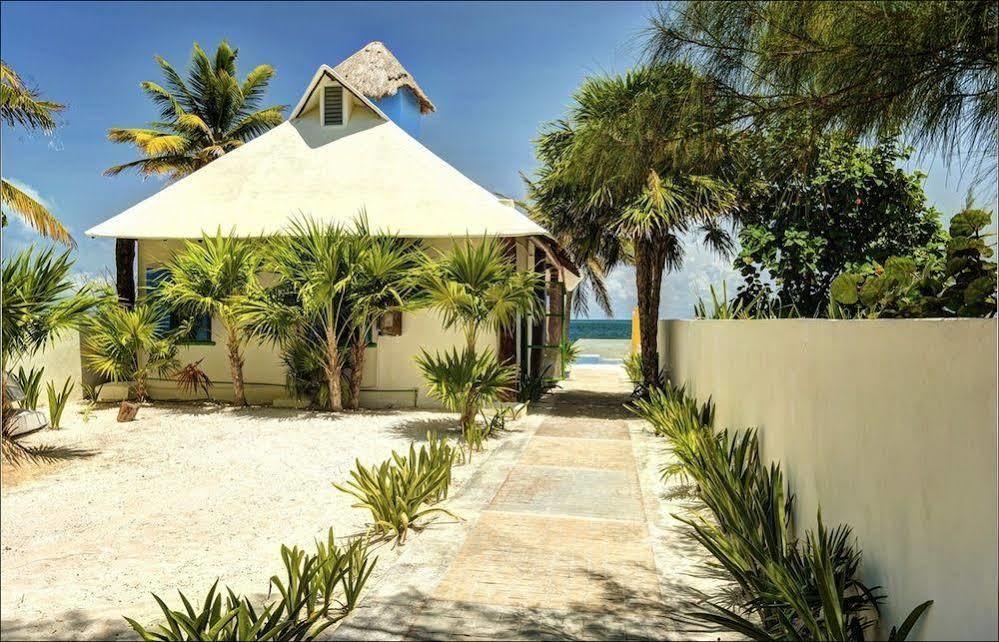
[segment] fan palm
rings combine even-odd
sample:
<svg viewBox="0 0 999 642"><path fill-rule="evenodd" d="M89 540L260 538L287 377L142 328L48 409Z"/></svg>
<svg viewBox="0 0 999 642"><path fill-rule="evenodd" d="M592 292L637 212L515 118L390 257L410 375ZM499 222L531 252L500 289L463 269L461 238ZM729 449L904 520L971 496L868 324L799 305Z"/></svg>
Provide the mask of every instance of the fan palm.
<svg viewBox="0 0 999 642"><path fill-rule="evenodd" d="M515 366L502 365L491 350L479 352L467 349L460 352L454 349L432 355L422 349L416 363L429 384L429 394L438 399L449 409L460 413L460 423L463 433L467 437L476 417L483 405L501 400L513 387L516 376Z"/></svg>
<svg viewBox="0 0 999 642"><path fill-rule="evenodd" d="M23 127L29 130L39 130L49 134L55 127L55 114L64 109L64 105L41 99L37 91L26 86L18 74L4 62L0 60L0 119L9 127ZM44 236L68 245L74 245L74 241L68 231L43 205L10 182L0 178L0 205L18 215L31 227ZM6 216L4 212L2 223L6 225Z"/></svg>
<svg viewBox="0 0 999 642"><path fill-rule="evenodd" d="M168 61L160 57L156 58L166 81L166 87L150 81L143 81L140 86L160 110L160 120L145 128L111 128L107 137L113 142L134 145L142 155L140 159L111 167L105 171L105 175L116 175L131 168L143 175L167 175L174 180L184 177L282 122L285 106L259 107L267 87L275 72L271 65L259 65L250 72L241 84L237 79L236 65L238 52L223 40L212 59L196 42L186 82Z"/></svg>
<svg viewBox="0 0 999 642"><path fill-rule="evenodd" d="M161 285L159 295L169 306L192 315L208 315L219 319L226 332L227 351L234 391L235 405L246 405L243 374L243 351L249 335L246 329L245 303L256 286L257 274L261 266L260 254L252 242L224 235L219 230L214 236L204 235L200 242L187 242L184 250L175 256L167 266L169 276Z"/></svg>
<svg viewBox="0 0 999 642"><path fill-rule="evenodd" d="M355 276L354 268L361 256L363 243L345 226L304 217L293 221L282 235L269 238L264 251L263 268L276 276L276 285L246 305L246 324L255 335L279 344L285 349L298 344L322 361L328 392L328 407L336 412L343 409L341 379L345 362L343 349L354 326L349 319L349 295Z"/></svg>
<svg viewBox="0 0 999 642"><path fill-rule="evenodd" d="M528 186L535 216L582 264L595 264L605 271L625 262L635 265L644 382L648 388L657 385L656 327L664 269L678 269L684 258L684 236L698 230L707 245L725 252L732 243L723 225L723 217L735 213L735 192L722 178L729 159L728 132L713 125L731 109L715 92L713 83L684 64L640 68L623 76L587 79L577 93L568 119L551 123L543 130L535 148L542 167Z"/></svg>
<svg viewBox="0 0 999 642"><path fill-rule="evenodd" d="M358 223L355 235L362 248L358 260L354 267L354 272L348 296L349 316L354 328L350 335L351 367L348 385L347 405L352 409L358 409L367 337L378 317L386 312L402 308L414 294L413 272L418 264L415 242L386 234L371 234L363 217Z"/></svg>
<svg viewBox="0 0 999 642"><path fill-rule="evenodd" d="M115 296L108 295L97 307L93 316L88 322L82 352L85 363L97 374L110 380L133 382L135 399L145 401L148 397L148 378L154 373L164 377L178 369L176 340L190 329L183 326L163 335L158 327L166 311L158 301L143 301L128 309L120 306Z"/></svg>

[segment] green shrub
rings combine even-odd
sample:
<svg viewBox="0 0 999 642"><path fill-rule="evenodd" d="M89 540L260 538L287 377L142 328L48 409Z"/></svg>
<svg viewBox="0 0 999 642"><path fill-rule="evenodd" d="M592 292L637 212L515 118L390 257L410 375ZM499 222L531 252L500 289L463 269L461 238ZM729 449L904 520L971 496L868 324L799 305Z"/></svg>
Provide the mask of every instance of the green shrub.
<svg viewBox="0 0 999 642"><path fill-rule="evenodd" d="M51 381L47 383L47 395L50 420L50 427L54 429L59 429L62 416L70 395L74 386L71 378L67 378L61 392L57 393L55 388Z"/></svg>
<svg viewBox="0 0 999 642"><path fill-rule="evenodd" d="M623 360L623 364L628 380L634 384L637 384L643 381L642 368L642 358L640 352L634 352L630 354Z"/></svg>
<svg viewBox="0 0 999 642"><path fill-rule="evenodd" d="M551 375L552 366L550 365L545 367L543 371L537 375L533 375L527 372L520 373L518 381L517 397L517 401L523 403L533 403L538 401L551 391L559 387L557 382Z"/></svg>
<svg viewBox="0 0 999 642"><path fill-rule="evenodd" d="M448 409L460 413L460 423L464 434L474 424L475 418L483 406L499 401L512 389L516 375L516 367L501 364L492 351L477 352L468 348L460 352L454 349L442 353L430 354L423 350L416 360L418 366L429 385L428 394L442 402Z"/></svg>
<svg viewBox="0 0 999 642"><path fill-rule="evenodd" d="M341 619L355 607L361 592L377 561L370 559L367 540L355 539L345 546L337 545L331 528L325 542L316 541L316 554L310 555L297 547L282 546L281 555L285 570L284 577L271 576L271 587L276 588L281 599L263 605L259 612L248 598L238 596L227 588L225 597L217 590L218 580L210 589L200 610L196 610L184 593L179 593L184 610L172 610L157 595L152 595L162 610L165 622L150 632L132 618L125 618L141 639L150 641L223 640L313 640L327 628Z"/></svg>
<svg viewBox="0 0 999 642"><path fill-rule="evenodd" d="M694 619L715 623L757 640L788 639L863 640L884 597L877 587L867 587L856 577L862 555L850 546L851 530L844 525L827 531L819 513L817 530L806 532L804 542L796 538L793 524L794 500L778 464L763 465L755 429L741 432L714 431L712 403L699 404L680 389L668 387L632 404L631 410L651 423L655 432L667 439L677 463L663 469L664 478L679 473L695 481L700 497L714 515L714 522L699 516L679 519L691 527L693 535L735 579L744 595L736 610L709 601L709 610L692 613ZM903 639L932 601L918 606L899 629L892 630L892 639Z"/></svg>
<svg viewBox="0 0 999 642"><path fill-rule="evenodd" d="M38 401L41 391L41 381L44 370L43 368L32 368L26 372L20 366L16 375L17 381L24 394L24 398L20 403L20 407L33 410L37 409Z"/></svg>
<svg viewBox="0 0 999 642"><path fill-rule="evenodd" d="M987 239L993 235L985 232L991 220L991 212L968 207L953 217L943 255L931 251L912 256L888 258L883 264L875 263L842 273L833 280L830 289L829 316L835 318L861 317L866 318L891 317L913 318L926 317L992 317L996 315L996 262L992 259L994 252Z"/></svg>
<svg viewBox="0 0 999 642"><path fill-rule="evenodd" d="M578 344L578 340L572 340L564 339L559 345L559 352L563 373L571 367L571 365L577 361L581 353L581 349Z"/></svg>
<svg viewBox="0 0 999 642"><path fill-rule="evenodd" d="M350 472L351 480L344 485L334 484L336 489L354 496L358 501L353 507L368 509L372 515L374 531L389 536L395 536L400 543L404 541L409 529L418 529L417 521L436 513L442 513L457 518L448 510L430 505L447 497L452 468L458 456L458 450L443 440L428 434L429 447L423 445L418 453L411 444L409 457L393 452L391 458L376 466L365 467L356 461L356 469Z"/></svg>

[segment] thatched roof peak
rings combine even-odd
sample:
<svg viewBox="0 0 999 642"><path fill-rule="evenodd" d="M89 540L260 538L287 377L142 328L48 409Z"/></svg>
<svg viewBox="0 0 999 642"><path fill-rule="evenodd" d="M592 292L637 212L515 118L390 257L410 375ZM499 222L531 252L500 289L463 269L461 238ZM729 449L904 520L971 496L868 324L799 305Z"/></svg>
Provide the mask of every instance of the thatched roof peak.
<svg viewBox="0 0 999 642"><path fill-rule="evenodd" d="M435 111L435 107L413 77L383 43L378 40L369 43L335 67L335 71L342 76L356 89L372 100L378 100L386 96L395 95L401 87L408 87L420 102L421 113L425 114Z"/></svg>

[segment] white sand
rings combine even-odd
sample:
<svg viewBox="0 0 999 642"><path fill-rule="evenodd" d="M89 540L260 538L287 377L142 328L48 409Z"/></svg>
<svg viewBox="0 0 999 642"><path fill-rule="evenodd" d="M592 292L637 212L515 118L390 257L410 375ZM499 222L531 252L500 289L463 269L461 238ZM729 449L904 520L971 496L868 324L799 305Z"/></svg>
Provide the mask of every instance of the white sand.
<svg viewBox="0 0 999 642"><path fill-rule="evenodd" d="M456 423L453 415L420 411L369 411L342 415L264 408L237 410L224 406L161 405L142 408L135 423L115 423L116 407L96 409L85 423L78 408L68 408L61 431L44 431L30 439L36 442L92 451L92 456L12 472L5 464L0 529L2 536L2 638L82 638L133 637L121 615L147 622L158 619L158 609L149 594L153 591L174 605L178 588L194 599L202 596L217 577L236 591L256 596L267 588L268 578L281 570L280 544L309 546L331 526L343 537L362 531L369 515L350 506L352 499L330 486L346 479L356 457L366 464L380 461L432 430L450 430ZM478 453L471 464L455 468L455 484L460 487L488 457ZM386 544L377 550L385 570L399 551ZM501 445L503 437L490 442L490 450Z"/></svg>

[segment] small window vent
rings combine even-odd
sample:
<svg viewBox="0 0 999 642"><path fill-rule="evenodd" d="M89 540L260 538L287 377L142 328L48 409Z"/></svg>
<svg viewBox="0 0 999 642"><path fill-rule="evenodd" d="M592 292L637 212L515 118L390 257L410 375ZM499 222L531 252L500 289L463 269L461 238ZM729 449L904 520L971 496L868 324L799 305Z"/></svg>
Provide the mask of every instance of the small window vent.
<svg viewBox="0 0 999 642"><path fill-rule="evenodd" d="M323 126L338 126L343 125L343 91L341 87L325 87L323 97Z"/></svg>

